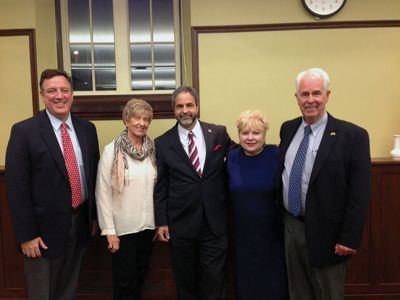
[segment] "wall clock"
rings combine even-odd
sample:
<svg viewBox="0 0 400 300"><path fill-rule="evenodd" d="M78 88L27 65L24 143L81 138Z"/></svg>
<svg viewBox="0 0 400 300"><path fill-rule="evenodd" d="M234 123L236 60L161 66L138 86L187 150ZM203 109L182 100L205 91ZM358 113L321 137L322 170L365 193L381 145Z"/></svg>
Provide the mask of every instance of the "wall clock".
<svg viewBox="0 0 400 300"><path fill-rule="evenodd" d="M308 12L314 16L318 18L324 18L332 16L341 10L344 6L346 2L346 0L301 0L303 5Z"/></svg>

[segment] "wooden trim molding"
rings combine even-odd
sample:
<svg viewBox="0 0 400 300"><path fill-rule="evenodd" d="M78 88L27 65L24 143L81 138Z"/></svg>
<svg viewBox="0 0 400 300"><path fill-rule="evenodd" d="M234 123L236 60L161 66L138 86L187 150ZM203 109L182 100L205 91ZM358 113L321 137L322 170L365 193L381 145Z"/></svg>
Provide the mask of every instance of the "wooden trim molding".
<svg viewBox="0 0 400 300"><path fill-rule="evenodd" d="M30 65L31 85L32 101L33 115L36 115L39 111L39 98L37 74L36 46L35 35L35 29L5 29L0 31L0 36L27 36L28 38L29 47Z"/></svg>
<svg viewBox="0 0 400 300"><path fill-rule="evenodd" d="M71 109L75 116L79 116L86 119L105 120L121 120L122 116L122 110L128 100L135 98L147 101L153 107L153 119L159 119L174 118L174 115L170 99L170 95L165 95L154 94L150 95L108 95L102 96L98 95L88 96L74 96L74 103Z"/></svg>
<svg viewBox="0 0 400 300"><path fill-rule="evenodd" d="M278 31L301 30L335 29L364 28L396 27L400 27L400 20L376 20L372 21L351 21L329 22L316 22L294 23L263 24L245 25L214 26L198 26L192 27L192 62L193 86L200 94L199 69L199 35L205 33L209 34L226 33L248 32L265 31Z"/></svg>

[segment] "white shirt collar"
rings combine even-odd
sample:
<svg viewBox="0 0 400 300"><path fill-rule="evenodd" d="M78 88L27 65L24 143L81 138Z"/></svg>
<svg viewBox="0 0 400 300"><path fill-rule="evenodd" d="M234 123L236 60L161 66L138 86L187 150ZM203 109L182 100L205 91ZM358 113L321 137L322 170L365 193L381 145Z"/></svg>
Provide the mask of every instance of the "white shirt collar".
<svg viewBox="0 0 400 300"><path fill-rule="evenodd" d="M196 123L193 129L191 130L196 138L198 138L202 133L202 131L200 123L198 119L196 119ZM187 137L190 131L186 129L183 127L178 123L178 132L180 136L184 136Z"/></svg>

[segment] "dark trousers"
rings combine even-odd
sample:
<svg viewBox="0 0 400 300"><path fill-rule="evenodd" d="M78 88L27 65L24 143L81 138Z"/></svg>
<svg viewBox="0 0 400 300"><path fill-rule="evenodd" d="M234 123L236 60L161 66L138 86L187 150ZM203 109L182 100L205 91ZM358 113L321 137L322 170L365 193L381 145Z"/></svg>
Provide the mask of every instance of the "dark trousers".
<svg viewBox="0 0 400 300"><path fill-rule="evenodd" d="M132 300L136 300L141 299L141 292L145 277L147 271L152 250L152 239L154 235L154 230L146 230L136 233L119 236L120 242L120 249L112 255L113 296L113 300L123 300L127 299Z"/></svg>
<svg viewBox="0 0 400 300"><path fill-rule="evenodd" d="M215 236L208 224L205 217L203 217L203 222L201 231L197 239L184 239L176 237L171 233L170 247L171 249L173 267L177 289L178 300L214 300L221 299L223 289L227 252L228 240L227 235L219 236Z"/></svg>
<svg viewBox="0 0 400 300"><path fill-rule="evenodd" d="M339 264L322 268L317 268L310 265L306 247L305 234L304 230L305 226L304 222L295 218L285 211L284 216L285 242L285 249L287 269L289 285L290 300L340 300L344 299L344 288L346 267L346 263Z"/></svg>
<svg viewBox="0 0 400 300"><path fill-rule="evenodd" d="M25 275L28 291L28 298L31 300L70 300L75 299L75 295L76 291L81 267L86 247L82 247L78 242L78 233L87 232L87 210L84 210L79 213L71 215L71 225L69 241L65 252L61 257L53 258L34 258L24 257L24 267Z"/></svg>

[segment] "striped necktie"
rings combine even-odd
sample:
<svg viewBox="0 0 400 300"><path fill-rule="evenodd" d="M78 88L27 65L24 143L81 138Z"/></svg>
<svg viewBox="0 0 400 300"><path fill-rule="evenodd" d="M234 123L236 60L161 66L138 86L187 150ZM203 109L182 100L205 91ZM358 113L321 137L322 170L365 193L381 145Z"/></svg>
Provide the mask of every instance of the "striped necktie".
<svg viewBox="0 0 400 300"><path fill-rule="evenodd" d="M197 147L194 140L194 136L193 132L190 131L188 134L188 138L189 142L188 146L189 152L189 157L196 171L199 176L202 176L202 172L200 164L199 156L198 152Z"/></svg>

